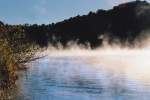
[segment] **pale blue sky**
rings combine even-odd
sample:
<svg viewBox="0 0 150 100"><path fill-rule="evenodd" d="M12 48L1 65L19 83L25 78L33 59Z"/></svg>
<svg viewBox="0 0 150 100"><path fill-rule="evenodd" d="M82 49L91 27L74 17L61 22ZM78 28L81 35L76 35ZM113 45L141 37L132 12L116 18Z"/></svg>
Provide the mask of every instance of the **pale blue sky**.
<svg viewBox="0 0 150 100"><path fill-rule="evenodd" d="M52 22L56 22L61 21L70 17L71 17L75 16L79 14L81 15L86 14L90 11L95 11L98 9L109 9L113 7L113 6L123 2L132 1L134 0L0 0L0 20L4 21L5 23L14 24L21 24L28 23L32 24L34 23L43 24L41 23L47 24Z"/></svg>

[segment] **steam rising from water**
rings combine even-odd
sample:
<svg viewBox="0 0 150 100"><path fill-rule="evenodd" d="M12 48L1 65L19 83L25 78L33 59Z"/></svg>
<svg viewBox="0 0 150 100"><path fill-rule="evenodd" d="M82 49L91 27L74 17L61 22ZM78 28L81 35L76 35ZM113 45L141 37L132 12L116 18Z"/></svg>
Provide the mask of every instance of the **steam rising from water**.
<svg viewBox="0 0 150 100"><path fill-rule="evenodd" d="M47 97L47 98L55 100L59 100L65 98L76 100L78 99L85 100L97 100L101 99L106 100L118 100L122 99L133 100L148 100L150 96L150 64L149 60L150 56L150 50L149 45L145 46L142 48L137 47L135 48L120 47L116 45L111 46L105 44L103 47L93 50L89 48L84 48L86 47L81 45L79 46L72 42L69 47L64 50L59 43L59 49L54 48L53 46L49 46L44 52L40 53L48 56L43 59L33 62L27 74L29 78L25 78L22 80L20 80L23 88L23 94L28 95L35 99L43 98ZM31 90L33 92L27 92ZM147 43L149 42L145 42L145 44ZM22 94L21 97L22 99Z"/></svg>
<svg viewBox="0 0 150 100"><path fill-rule="evenodd" d="M63 49L62 47L59 43L58 48L57 50L54 46L49 46L47 50L46 50L41 54L47 55L50 57L78 57L82 58L81 62L82 61L84 61L91 65L92 68L92 65L98 64L98 67L96 67L97 69L102 68L106 69L116 74L119 73L124 73L126 74L128 78L135 79L142 81L150 82L150 60L149 62L150 56L150 50L149 39L146 39L146 41L140 43L140 45L138 44L133 48L119 46L117 45L108 45L107 42L103 43L103 47L100 47L94 50L93 51L90 47L86 47L81 45L80 46L75 43L71 42L70 43L68 47L69 48ZM82 59L86 58L85 60Z"/></svg>

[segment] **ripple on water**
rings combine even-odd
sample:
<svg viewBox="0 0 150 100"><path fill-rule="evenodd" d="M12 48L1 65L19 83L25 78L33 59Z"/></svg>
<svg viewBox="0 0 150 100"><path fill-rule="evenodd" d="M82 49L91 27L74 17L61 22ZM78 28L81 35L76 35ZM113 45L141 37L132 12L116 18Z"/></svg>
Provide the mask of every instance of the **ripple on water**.
<svg viewBox="0 0 150 100"><path fill-rule="evenodd" d="M89 61L91 61L96 58L78 57L49 57L36 61L35 61L31 63L29 69L25 72L21 73L23 74L21 78L20 78L18 82L20 91L18 93L16 97L16 99L21 100L101 100L149 100L150 96L150 89L149 83L143 83L138 80L130 78L126 74L126 70L122 69L122 71L118 72L106 68L97 62L97 61L93 64Z"/></svg>

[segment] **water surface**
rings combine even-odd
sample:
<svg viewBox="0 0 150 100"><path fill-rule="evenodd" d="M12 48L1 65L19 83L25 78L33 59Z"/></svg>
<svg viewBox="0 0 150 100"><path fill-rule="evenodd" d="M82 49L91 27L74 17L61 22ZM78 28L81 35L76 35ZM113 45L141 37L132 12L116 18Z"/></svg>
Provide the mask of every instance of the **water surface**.
<svg viewBox="0 0 150 100"><path fill-rule="evenodd" d="M40 59L29 64L28 63L29 68L27 71L21 72L21 76L18 81L18 90L15 96L14 95L14 100L149 100L150 96L150 85L149 81L150 77L149 78L148 74L150 71L149 69L142 71L142 69L139 69L139 66L131 66L134 65L128 66L124 56L120 56L113 58L115 57L110 56L105 59L105 57L87 56L53 56L51 57L46 57L42 59ZM128 57L131 58L130 62L132 59L132 57ZM135 63L137 62L132 62Z"/></svg>

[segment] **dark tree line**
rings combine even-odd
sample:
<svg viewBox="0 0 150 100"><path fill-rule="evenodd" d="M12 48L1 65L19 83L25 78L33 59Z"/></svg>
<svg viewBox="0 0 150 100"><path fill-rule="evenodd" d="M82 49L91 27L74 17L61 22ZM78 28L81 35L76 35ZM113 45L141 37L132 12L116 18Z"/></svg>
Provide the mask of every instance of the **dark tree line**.
<svg viewBox="0 0 150 100"><path fill-rule="evenodd" d="M27 24L23 25L19 25L17 26L23 29L23 33L28 41L33 43L34 42L39 45L43 47L43 46L47 46L49 42L55 46L58 42L62 44L65 47L69 41L75 41L79 44L84 44L85 46L88 42L93 48L100 46L104 40L104 38L98 38L103 36L107 36L108 40L109 43L113 43L116 39L122 44L128 41L128 42L132 44L136 38L140 35L141 35L142 31L147 30L150 28L150 6L149 2L136 0L131 2L126 3L116 6L112 9L108 10L98 10L95 12L91 12L87 15L72 17L68 19L61 22L49 24L50 25L44 25L46 24L39 25L35 24L31 25Z"/></svg>
<svg viewBox="0 0 150 100"><path fill-rule="evenodd" d="M52 33L58 33L56 34L59 38L60 36L59 41L64 42L66 42L70 40L75 40L79 39L78 42L81 43L89 42L90 43L92 47L100 46L103 40L104 39L97 38L103 35L107 36L109 38L109 42L111 43L117 39L122 43L124 43L127 41L131 43L140 35L143 30L146 30L150 28L150 5L148 2L144 1L134 1L128 3L122 4L113 8L114 9L106 10L99 10L96 12L91 12L87 15L79 16L74 17L64 21L56 23L52 28Z"/></svg>

